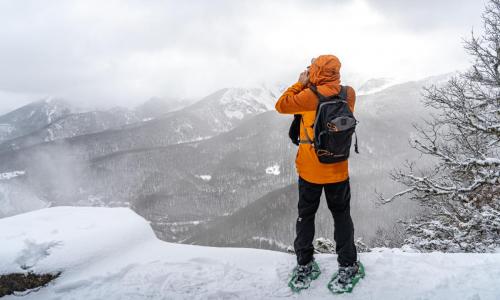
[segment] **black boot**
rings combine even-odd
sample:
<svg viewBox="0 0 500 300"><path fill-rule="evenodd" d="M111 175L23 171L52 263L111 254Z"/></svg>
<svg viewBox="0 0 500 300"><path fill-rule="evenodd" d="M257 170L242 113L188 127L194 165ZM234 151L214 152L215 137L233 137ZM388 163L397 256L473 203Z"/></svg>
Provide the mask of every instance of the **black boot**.
<svg viewBox="0 0 500 300"><path fill-rule="evenodd" d="M364 266L358 261L353 264L348 266L340 266L337 272L333 276L331 280L328 285L328 287L332 292L336 293L340 293L351 292L354 287L360 279L364 277L365 273L364 270Z"/></svg>
<svg viewBox="0 0 500 300"><path fill-rule="evenodd" d="M318 265L313 258L308 264L304 265L298 265L293 269L292 277L289 282L289 286L295 293L303 289L307 289L310 285L311 281L317 279L321 273Z"/></svg>

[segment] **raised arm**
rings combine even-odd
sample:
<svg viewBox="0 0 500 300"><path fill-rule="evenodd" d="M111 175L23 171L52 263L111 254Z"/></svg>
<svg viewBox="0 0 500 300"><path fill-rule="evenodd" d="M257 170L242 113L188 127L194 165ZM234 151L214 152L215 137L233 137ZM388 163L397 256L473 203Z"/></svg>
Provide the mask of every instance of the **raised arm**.
<svg viewBox="0 0 500 300"><path fill-rule="evenodd" d="M285 114L294 114L301 113L307 111L315 111L317 106L317 98L314 94L310 89L305 89L304 85L301 82L297 82L286 90L278 100L275 106L276 110L280 113Z"/></svg>

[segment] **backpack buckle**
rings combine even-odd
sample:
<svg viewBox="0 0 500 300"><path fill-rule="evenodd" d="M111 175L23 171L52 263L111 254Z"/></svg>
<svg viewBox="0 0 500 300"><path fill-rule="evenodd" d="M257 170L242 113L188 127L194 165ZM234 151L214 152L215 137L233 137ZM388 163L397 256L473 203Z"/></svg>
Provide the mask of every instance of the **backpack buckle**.
<svg viewBox="0 0 500 300"><path fill-rule="evenodd" d="M338 132L339 130L337 126L333 123L332 122L328 122L327 124L327 128L328 128L330 132Z"/></svg>

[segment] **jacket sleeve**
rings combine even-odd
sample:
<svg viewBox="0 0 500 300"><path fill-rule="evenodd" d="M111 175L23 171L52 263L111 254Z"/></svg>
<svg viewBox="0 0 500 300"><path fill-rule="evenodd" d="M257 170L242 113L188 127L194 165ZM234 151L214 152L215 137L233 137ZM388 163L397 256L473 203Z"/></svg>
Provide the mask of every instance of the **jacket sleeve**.
<svg viewBox="0 0 500 300"><path fill-rule="evenodd" d="M276 110L280 113L285 114L296 114L308 111L315 111L317 106L317 99L313 92L309 89L305 89L301 82L297 82L286 90L281 96L278 100L275 106Z"/></svg>

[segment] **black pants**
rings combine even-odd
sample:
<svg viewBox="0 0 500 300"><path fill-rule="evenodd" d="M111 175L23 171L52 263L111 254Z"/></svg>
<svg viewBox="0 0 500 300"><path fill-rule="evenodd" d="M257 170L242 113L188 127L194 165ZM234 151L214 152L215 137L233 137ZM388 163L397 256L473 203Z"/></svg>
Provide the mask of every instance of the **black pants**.
<svg viewBox="0 0 500 300"><path fill-rule="evenodd" d="M303 265L311 261L314 251L313 242L315 231L315 215L319 207L322 190L324 189L328 207L333 216L334 222L334 238L336 245L336 251L339 265L346 266L355 262L357 258L356 248L354 242L354 228L350 213L350 188L349 179L343 182L328 184L316 184L308 182L299 177L299 188L298 217L296 224L296 238L294 242L294 246L298 264Z"/></svg>

